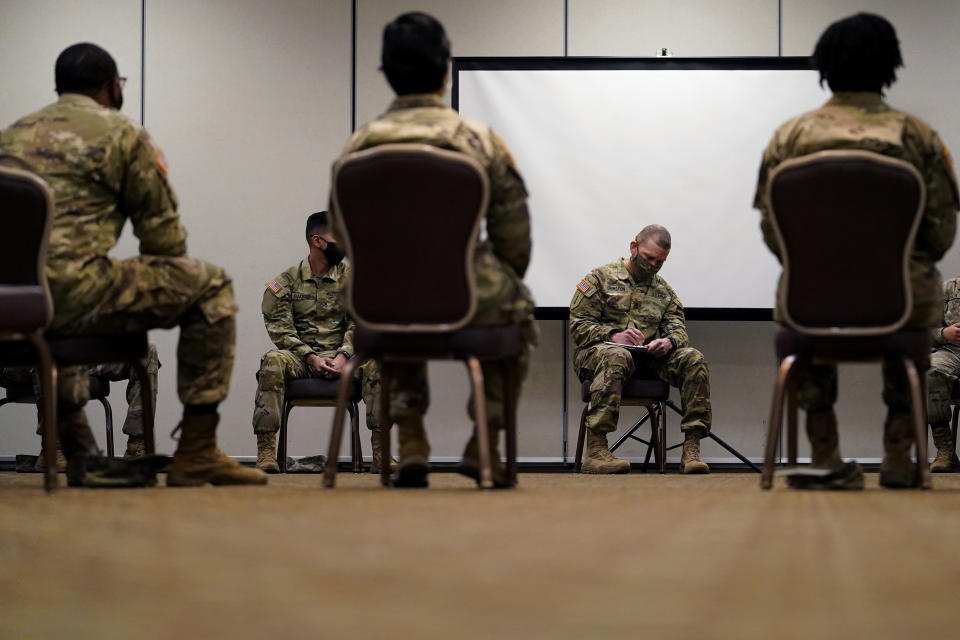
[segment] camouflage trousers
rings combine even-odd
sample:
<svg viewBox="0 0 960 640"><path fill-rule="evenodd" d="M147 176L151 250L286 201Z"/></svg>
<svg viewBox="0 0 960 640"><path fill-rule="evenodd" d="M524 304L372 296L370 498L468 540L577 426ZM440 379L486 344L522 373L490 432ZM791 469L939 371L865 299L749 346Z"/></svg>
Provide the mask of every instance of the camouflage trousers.
<svg viewBox="0 0 960 640"><path fill-rule="evenodd" d="M111 381L127 381L126 396L128 407L122 431L129 436L142 436L143 432L142 392L140 383L129 365L121 363L97 365L88 369L88 375L101 377ZM35 396L40 394L39 379L34 368L23 368L19 369L0 369L0 387L9 382L32 382ZM155 411L158 385L158 371L160 364L156 347L152 342L149 346L148 356L143 362L149 374L154 411ZM38 425L37 433L42 434L42 428Z"/></svg>
<svg viewBox="0 0 960 640"><path fill-rule="evenodd" d="M258 385L255 398L255 407L252 419L254 432L273 434L279 430L282 417L282 408L286 387L290 381L298 378L319 377L318 373L292 352L285 350L271 350L263 356L257 376ZM375 361L367 361L357 369L356 378L361 380L362 395L366 410L367 427L372 430L378 427L377 415L380 390L380 377ZM335 352L320 353L321 357L334 357Z"/></svg>
<svg viewBox="0 0 960 640"><path fill-rule="evenodd" d="M516 324L520 326L524 348L514 372L518 392L526 375L530 354L537 344L539 336L533 314L534 304L532 296L527 288L511 269L500 262L485 245L478 248L475 258L475 267L478 305L469 327L488 327ZM390 405L391 421L395 423L407 416L426 414L429 404L426 363L387 363L391 376ZM486 414L488 425L492 432L503 427L504 421L503 373L499 362L482 363ZM467 414L474 420L472 397L467 406Z"/></svg>
<svg viewBox="0 0 960 640"><path fill-rule="evenodd" d="M591 380L590 390L591 398L585 419L587 428L600 434L616 431L621 403L621 392L626 381L634 375L659 379L680 390L683 416L681 422L682 431L699 433L702 437L710 430L712 422L708 366L703 355L696 349L688 347L673 350L664 357L658 358L641 354L635 358L627 349L605 344L600 344L576 353L575 362L581 380Z"/></svg>
<svg viewBox="0 0 960 640"><path fill-rule="evenodd" d="M104 273L102 279L110 283L106 288L97 287L87 303L81 304L76 293L70 293L68 283L52 282L56 314L50 331L64 336L116 332L135 332L158 328L180 328L177 356L178 395L184 404L212 404L221 402L227 395L232 372L235 350L235 304L231 280L224 270L212 264L184 257L141 256L111 263L113 273ZM89 398L87 371L82 367L69 367L59 371L58 394L61 405L68 411L82 407Z"/></svg>
<svg viewBox="0 0 960 640"><path fill-rule="evenodd" d="M927 418L930 423L945 422L951 420L951 403L952 391L960 373L960 347L948 345L936 349L932 352L930 366L926 374L927 392Z"/></svg>
<svg viewBox="0 0 960 640"><path fill-rule="evenodd" d="M795 364L790 377L795 385L798 406L808 412L831 410L838 397L837 366L832 364L816 364L800 361ZM890 415L909 414L912 405L909 383L902 362L900 358L889 358L884 360L882 369L883 379L882 397ZM923 377L928 368L930 362L920 362L918 366L918 373Z"/></svg>

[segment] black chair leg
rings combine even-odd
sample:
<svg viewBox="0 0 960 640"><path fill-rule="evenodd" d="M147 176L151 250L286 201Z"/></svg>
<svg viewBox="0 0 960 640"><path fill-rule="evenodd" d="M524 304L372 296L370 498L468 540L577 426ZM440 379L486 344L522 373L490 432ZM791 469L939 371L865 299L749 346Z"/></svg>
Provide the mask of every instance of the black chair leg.
<svg viewBox="0 0 960 640"><path fill-rule="evenodd" d="M589 408L589 403L585 405L581 415L576 452L575 459L574 470L577 474L581 472L582 460L586 428L585 420L587 412Z"/></svg>
<svg viewBox="0 0 960 640"><path fill-rule="evenodd" d="M147 456L156 454L155 443L155 412L154 401L151 389L150 377L146 367L142 361L138 359L129 363L133 369L140 383L143 418L143 432L145 447L145 453Z"/></svg>
<svg viewBox="0 0 960 640"><path fill-rule="evenodd" d="M104 410L106 427L106 435L107 451L108 457L114 457L114 444L113 421L112 407L111 406L106 398L97 398Z"/></svg>
<svg viewBox="0 0 960 640"><path fill-rule="evenodd" d="M281 422L279 430L277 448L277 460L280 473L287 473L288 468L287 463L288 439L288 423L289 415L294 405L285 399L282 404L281 411Z"/></svg>
<svg viewBox="0 0 960 640"><path fill-rule="evenodd" d="M351 428L351 458L353 473L362 473L363 469L362 454L362 448L360 439L359 422L359 411L357 403L351 400L348 406L348 413L350 418Z"/></svg>
<svg viewBox="0 0 960 640"><path fill-rule="evenodd" d="M391 458L391 451L390 432L392 425L390 414L390 400L392 388L392 376L388 366L382 361L378 361L378 365L381 375L381 393L379 423L381 427L380 431L382 459L380 474L381 485L385 487L390 486L391 482L390 462Z"/></svg>
<svg viewBox="0 0 960 640"><path fill-rule="evenodd" d="M334 488L342 436L343 422L352 391L354 375L359 364L363 359L361 354L357 354L347 361L341 373L337 396L337 404L332 425L327 460L324 473L324 488Z"/></svg>
<svg viewBox="0 0 960 640"><path fill-rule="evenodd" d="M784 393L789 379L789 375L793 366L797 359L795 355L789 355L781 362L776 379L768 427L763 469L761 476L761 487L766 490L772 488L774 468L774 459L777 445L779 440L781 427L784 401Z"/></svg>

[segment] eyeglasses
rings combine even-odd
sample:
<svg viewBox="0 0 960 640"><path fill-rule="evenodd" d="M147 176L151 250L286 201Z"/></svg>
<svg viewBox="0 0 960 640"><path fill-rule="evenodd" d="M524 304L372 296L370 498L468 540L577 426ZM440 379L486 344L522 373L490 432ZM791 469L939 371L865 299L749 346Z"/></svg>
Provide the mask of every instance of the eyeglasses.
<svg viewBox="0 0 960 640"><path fill-rule="evenodd" d="M127 81L127 77L120 76L118 77L119 81L119 85L122 90L124 88Z"/></svg>

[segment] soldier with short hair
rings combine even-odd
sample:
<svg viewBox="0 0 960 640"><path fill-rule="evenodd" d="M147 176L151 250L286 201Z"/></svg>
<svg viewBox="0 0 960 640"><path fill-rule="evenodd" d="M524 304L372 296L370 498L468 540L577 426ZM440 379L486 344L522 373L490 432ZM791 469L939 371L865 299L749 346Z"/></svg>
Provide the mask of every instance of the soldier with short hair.
<svg viewBox="0 0 960 640"><path fill-rule="evenodd" d="M473 261L479 305L468 326L521 325L525 349L516 377L518 389L524 379L529 352L537 342L533 299L521 280L529 263L531 246L530 227L524 184L504 142L486 125L466 120L444 103L443 97L449 77L450 44L442 25L433 17L417 11L400 15L383 29L382 69L397 96L384 115L358 129L348 141L342 155L388 143L423 143L463 153L482 164L490 180L490 202L484 218L485 239L477 243ZM425 364L392 364L391 419L398 427L400 461L393 479L396 486L427 487L429 446L422 419L429 403ZM506 486L509 481L498 452L499 431L504 425L503 379L499 363L483 363L484 390L495 486ZM458 472L475 479L479 476L478 449L475 435L467 443ZM336 211L331 211L335 233L339 223Z"/></svg>
<svg viewBox="0 0 960 640"><path fill-rule="evenodd" d="M938 327L942 319L941 278L935 266L952 244L956 230L956 214L959 200L950 155L937 133L920 119L893 109L883 99L883 90L896 82L896 70L903 64L896 32L887 20L878 15L859 13L831 24L819 38L811 60L819 71L821 84L826 81L834 95L822 107L789 120L775 132L763 155L754 204L761 214L761 227L766 244L779 259L781 251L774 233L767 196L768 180L773 169L786 160L829 149L854 149L870 151L906 161L918 169L926 184L926 204L909 261L914 305L907 327ZM863 489L863 472L856 463L844 464L840 454L836 418L833 407L837 397L837 366L800 363L794 366L798 403L806 412L806 430L811 443L813 466L832 470L828 489ZM914 486L915 478L909 453L914 440L909 385L900 359L888 357L883 364L883 398L889 410L884 427L884 455L880 471L880 485L893 488Z"/></svg>
<svg viewBox="0 0 960 640"><path fill-rule="evenodd" d="M951 427L951 402L952 390L960 374L960 277L943 281L943 311L942 326L931 330L933 345L930 367L927 372L927 416L937 453L930 467L931 472L939 473L960 471L960 459L957 455L955 437Z"/></svg>
<svg viewBox="0 0 960 640"><path fill-rule="evenodd" d="M680 389L683 415L681 423L684 439L681 461L681 472L689 474L709 473L709 467L700 457L699 441L709 433L712 417L710 399L708 366L702 353L689 346L682 303L673 289L658 272L668 257L672 244L668 230L660 225L648 225L629 244L630 255L594 269L579 282L570 305L570 332L575 346L573 362L581 381L591 380L591 399L586 413L587 441L581 472L598 474L629 473L630 462L616 458L608 449L607 434L616 430L623 386L636 372L662 380ZM646 353L634 355L628 349L617 345L646 346Z"/></svg>
<svg viewBox="0 0 960 640"><path fill-rule="evenodd" d="M177 214L177 201L167 177L168 161L144 129L121 114L123 81L110 54L94 44L82 43L67 48L58 56L54 70L59 101L19 120L0 134L0 161L35 173L48 183L54 200L46 269L54 304L53 333L77 335L180 327L178 350L178 392L184 407L178 446L167 472L168 486L215 484L264 484L268 478L261 471L245 468L217 448L218 405L227 395L234 359L236 310L231 279L221 267L186 256L186 233ZM124 480L86 474L86 461L100 455L83 411L89 392L86 367L63 368L58 377L58 431L67 463L68 484L121 485ZM108 255L128 218L140 243L140 256L117 261Z"/></svg>
<svg viewBox="0 0 960 640"><path fill-rule="evenodd" d="M280 426L282 402L287 384L295 378L316 377L337 379L346 363L354 354L352 343L354 323L345 306L344 295L349 269L330 229L327 211L310 214L305 227L309 252L307 258L289 268L266 285L261 308L267 333L277 348L266 353L261 360L253 419L258 451L257 468L274 474L279 471L276 456L276 434ZM375 361L367 361L357 372L361 377L367 424L371 432L372 459L371 473L379 473L382 462L382 452L376 406L379 389L379 379Z"/></svg>

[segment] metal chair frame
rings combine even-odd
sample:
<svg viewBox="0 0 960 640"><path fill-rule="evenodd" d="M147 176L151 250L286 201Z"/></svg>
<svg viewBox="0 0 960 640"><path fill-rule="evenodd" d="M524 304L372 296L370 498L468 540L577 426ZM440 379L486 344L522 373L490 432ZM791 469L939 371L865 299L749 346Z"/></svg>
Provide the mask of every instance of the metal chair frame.
<svg viewBox="0 0 960 640"><path fill-rule="evenodd" d="M107 450L109 458L114 456L113 412L107 396L91 395L91 399L99 401L103 408L105 416L105 423ZM41 396L36 394L24 395L11 395L10 390L7 388L7 396L0 400L0 407L10 403L27 404L36 404ZM109 382L105 378L101 378L107 386L109 389Z"/></svg>
<svg viewBox="0 0 960 640"><path fill-rule="evenodd" d="M646 414L639 419L610 449L613 453L626 439L633 439L647 446L645 458L642 471L646 473L652 452L659 473L665 474L666 452L683 444L666 447L666 420L667 396L632 397L621 396L621 406L643 406L646 410ZM581 472L586 430L586 416L590 406L589 400L585 405L581 414L575 460L574 469L577 474ZM649 418L651 422L651 437L648 441L634 435L635 431L641 427Z"/></svg>
<svg viewBox="0 0 960 640"><path fill-rule="evenodd" d="M285 394L282 409L282 416L278 440L278 462L281 473L287 473L287 461L288 417L294 407L337 407L337 397L292 398ZM348 397L347 408L351 423L351 436L350 449L353 473L363 473L362 447L361 445L358 402ZM326 466L336 466L338 462L338 457L327 457ZM347 375L345 370L342 375Z"/></svg>

